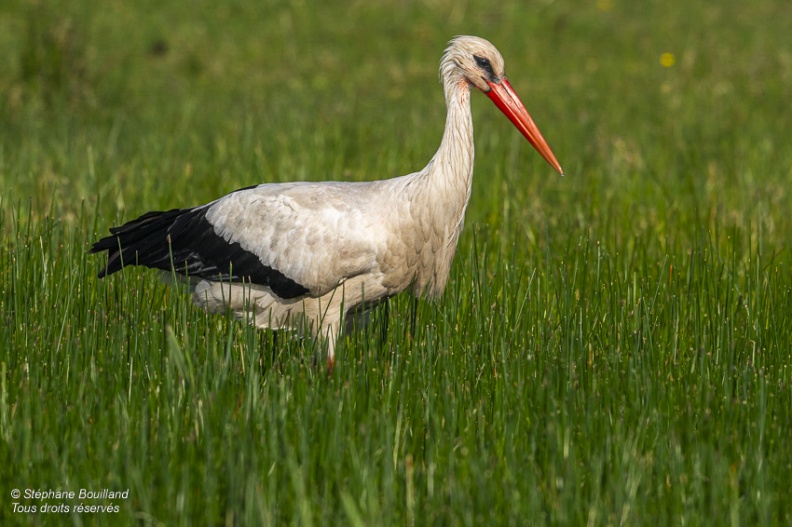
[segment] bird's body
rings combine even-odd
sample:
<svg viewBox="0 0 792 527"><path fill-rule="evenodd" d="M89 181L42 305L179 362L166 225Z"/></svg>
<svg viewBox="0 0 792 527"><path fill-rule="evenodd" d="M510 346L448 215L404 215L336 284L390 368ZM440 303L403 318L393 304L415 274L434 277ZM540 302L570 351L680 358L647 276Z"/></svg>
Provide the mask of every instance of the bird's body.
<svg viewBox="0 0 792 527"><path fill-rule="evenodd" d="M559 172L558 163L505 78L501 56L489 42L475 37L456 37L449 45L439 67L448 111L444 135L437 153L423 170L405 176L372 182L302 182L262 185L240 190L201 207L149 213L111 231L112 235L94 244L91 252L108 251L108 264L99 276L115 273L125 265L140 265L187 274L194 283L194 301L213 312L229 310L261 327L307 330L327 343L329 365L333 364L335 342L345 314L365 304L373 304L409 288L418 296L438 297L445 289L471 190L474 153L469 86L477 86L488 95Z"/></svg>

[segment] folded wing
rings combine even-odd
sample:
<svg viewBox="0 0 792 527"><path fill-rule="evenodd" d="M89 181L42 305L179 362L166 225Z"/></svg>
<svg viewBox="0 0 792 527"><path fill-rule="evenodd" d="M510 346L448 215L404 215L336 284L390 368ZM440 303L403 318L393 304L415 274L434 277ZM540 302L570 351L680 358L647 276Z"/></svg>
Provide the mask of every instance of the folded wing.
<svg viewBox="0 0 792 527"><path fill-rule="evenodd" d="M355 184L333 184L293 183L276 185L264 185L235 192L207 205L192 208L150 212L119 227L110 229L112 235L95 242L90 252L108 251L108 263L98 276L110 275L128 265L141 265L215 281L243 281L268 287L280 298L289 299L307 295L320 297L350 277L371 271L376 264L377 240L375 219L356 203L357 189Z"/></svg>

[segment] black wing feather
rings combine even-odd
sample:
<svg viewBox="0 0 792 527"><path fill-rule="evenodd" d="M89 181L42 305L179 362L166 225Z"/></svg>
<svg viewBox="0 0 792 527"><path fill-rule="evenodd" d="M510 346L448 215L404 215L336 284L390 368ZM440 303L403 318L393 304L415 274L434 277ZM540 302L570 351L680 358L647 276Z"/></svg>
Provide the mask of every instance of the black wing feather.
<svg viewBox="0 0 792 527"><path fill-rule="evenodd" d="M310 290L275 269L263 264L257 255L246 250L237 242L229 242L215 232L214 227L205 217L211 205L192 208L149 212L121 226L110 229L111 235L93 243L90 253L108 252L108 261L106 267L98 273L100 278L114 273L129 265L138 265L218 281L243 281L270 287L275 294L284 299L295 298L307 294Z"/></svg>

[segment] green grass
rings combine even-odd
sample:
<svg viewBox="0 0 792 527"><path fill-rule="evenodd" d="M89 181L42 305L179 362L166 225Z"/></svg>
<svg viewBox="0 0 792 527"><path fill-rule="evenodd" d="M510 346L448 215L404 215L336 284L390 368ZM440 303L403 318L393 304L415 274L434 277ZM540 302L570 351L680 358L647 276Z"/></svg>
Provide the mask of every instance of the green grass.
<svg viewBox="0 0 792 527"><path fill-rule="evenodd" d="M11 0L0 5L0 439L0 525L25 524L574 525L792 525L792 224L791 220L792 132L788 111L792 71L788 2L578 2L354 2L340 6L316 2L138 3ZM85 254L91 242L117 224L148 210L201 204L247 184L300 179L372 180L421 169L438 145L445 114L435 68L447 39L464 32L492 39L504 55L509 76L568 174L559 178L484 97L474 94L477 153L474 192L446 296L434 303L397 296L367 329L344 336L332 377L315 364L313 345L277 337L192 307L185 292L165 286L156 273L135 269L98 281L101 258ZM130 489L126 500L13 500L11 489L71 490ZM13 514L13 502L26 506L65 503L72 513ZM74 513L77 504L119 505L119 513ZM674 54L674 65L661 66L662 53Z"/></svg>

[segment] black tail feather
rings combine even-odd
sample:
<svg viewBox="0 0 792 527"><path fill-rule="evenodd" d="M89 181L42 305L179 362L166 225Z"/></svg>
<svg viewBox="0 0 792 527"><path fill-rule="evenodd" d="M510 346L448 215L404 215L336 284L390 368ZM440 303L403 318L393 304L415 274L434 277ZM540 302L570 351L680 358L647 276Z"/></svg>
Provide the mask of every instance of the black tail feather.
<svg viewBox="0 0 792 527"><path fill-rule="evenodd" d="M242 281L268 286L281 298L293 298L307 294L309 290L276 269L263 264L257 255L242 248L239 243L227 240L216 233L213 226L205 217L210 205L200 207L149 212L121 226L110 229L111 235L95 242L89 252L96 253L107 251L109 260L98 276L102 278L119 271L125 266L138 265L213 280Z"/></svg>
<svg viewBox="0 0 792 527"><path fill-rule="evenodd" d="M174 249L172 241L174 237L173 228L180 223L192 223L197 211L202 212L200 207L192 209L173 209L166 211L151 211L121 226L109 229L112 235L95 242L89 252L93 253L108 252L108 263L99 273L100 278L114 273L129 265L138 265L165 270L172 270L171 257Z"/></svg>

